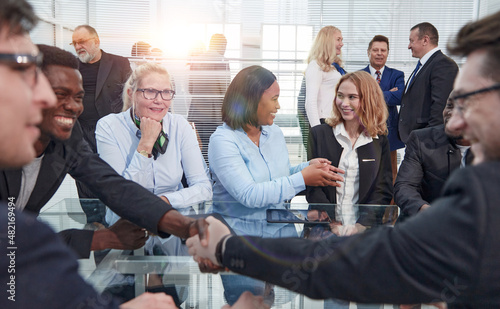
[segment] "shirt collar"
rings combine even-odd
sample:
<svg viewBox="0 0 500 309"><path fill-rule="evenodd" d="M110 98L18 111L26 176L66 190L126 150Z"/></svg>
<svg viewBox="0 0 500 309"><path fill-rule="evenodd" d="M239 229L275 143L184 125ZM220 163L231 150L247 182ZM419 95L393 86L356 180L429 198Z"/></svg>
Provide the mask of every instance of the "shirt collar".
<svg viewBox="0 0 500 309"><path fill-rule="evenodd" d="M261 126L261 134L265 136L268 136L269 132L269 127L271 126ZM234 130L235 131L241 132L241 133L246 135L246 133L243 128L242 129L241 127ZM233 129L230 127L225 123L223 123L223 126L228 129Z"/></svg>
<svg viewBox="0 0 500 309"><path fill-rule="evenodd" d="M421 64L421 66L422 68L425 64L433 54L440 50L439 46L427 52L420 60Z"/></svg>
<svg viewBox="0 0 500 309"><path fill-rule="evenodd" d="M345 140L350 140L350 138L346 130L343 122L341 122L333 128L333 132L338 141L340 137ZM364 131L358 138L359 139L355 142L358 147L369 143L373 141L373 138L367 135L366 135ZM378 135L374 138L378 139Z"/></svg>
<svg viewBox="0 0 500 309"><path fill-rule="evenodd" d="M369 64L369 69L372 76L375 76L377 70L370 65ZM385 65L379 70L381 74L381 76L382 76L385 69Z"/></svg>

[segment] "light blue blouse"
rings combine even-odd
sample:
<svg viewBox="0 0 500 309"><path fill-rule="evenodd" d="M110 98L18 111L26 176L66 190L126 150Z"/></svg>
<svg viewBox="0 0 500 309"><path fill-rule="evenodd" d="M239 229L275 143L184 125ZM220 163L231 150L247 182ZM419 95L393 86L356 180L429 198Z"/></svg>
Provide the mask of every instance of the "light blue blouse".
<svg viewBox="0 0 500 309"><path fill-rule="evenodd" d="M304 179L300 171L309 164L306 162L294 167L290 165L285 139L280 128L275 125L263 126L258 147L252 142L242 128L234 130L224 123L213 134L210 139L208 154L210 168L214 182L213 191L213 202L214 212L220 213L237 233L257 236L270 237L277 234L286 224L268 224L266 220L266 209L284 209L283 202L294 197L298 193L305 189Z"/></svg>
<svg viewBox="0 0 500 309"><path fill-rule="evenodd" d="M195 133L188 122L180 115L167 113L163 120L163 129L169 140L166 152L158 157L157 160L143 156L136 151L140 140L140 131L136 126L130 115L130 110L117 114L111 114L100 119L97 124L96 133L97 149L100 157L125 178L136 182L158 196L166 196L174 208L185 214L189 213L192 205L212 199L212 187L209 178L208 169L203 159ZM189 187L183 188L181 181L184 172ZM106 218L110 223L115 221L108 214Z"/></svg>

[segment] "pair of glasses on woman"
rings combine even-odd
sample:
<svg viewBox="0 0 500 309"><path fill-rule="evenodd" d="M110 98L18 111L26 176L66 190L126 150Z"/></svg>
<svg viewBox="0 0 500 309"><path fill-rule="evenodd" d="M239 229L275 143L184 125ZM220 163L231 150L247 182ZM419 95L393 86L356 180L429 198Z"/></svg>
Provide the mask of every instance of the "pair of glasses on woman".
<svg viewBox="0 0 500 309"><path fill-rule="evenodd" d="M37 83L38 79L38 75L41 69L43 57L41 53L35 54L20 54L4 53L0 53L0 64L4 64L10 68L11 70L20 72L22 74L23 78L32 89Z"/></svg>
<svg viewBox="0 0 500 309"><path fill-rule="evenodd" d="M167 101L172 100L175 94L175 90L159 90L151 88L143 89L145 88L140 88L136 90L139 91L143 93L143 97L148 100L153 100L157 98L157 97L159 93L162 99Z"/></svg>

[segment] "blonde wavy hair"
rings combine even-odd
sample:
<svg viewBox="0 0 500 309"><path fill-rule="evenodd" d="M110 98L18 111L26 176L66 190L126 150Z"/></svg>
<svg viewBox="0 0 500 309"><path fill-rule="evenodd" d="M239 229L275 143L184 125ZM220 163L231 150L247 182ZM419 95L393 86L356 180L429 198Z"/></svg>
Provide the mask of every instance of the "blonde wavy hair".
<svg viewBox="0 0 500 309"><path fill-rule="evenodd" d="M135 68L125 83L123 89L122 93L123 107L122 111L125 111L134 105L134 101L133 96L144 78L151 73L157 73L163 75L165 75L170 82L170 76L166 68L162 65L152 62L147 62ZM132 89L132 94L130 97L127 89Z"/></svg>
<svg viewBox="0 0 500 309"><path fill-rule="evenodd" d="M327 72L336 69L331 65L334 61L342 67L342 59L336 54L336 50L337 42L334 35L338 32L342 32L337 27L331 26L324 26L318 33L310 50L309 55L307 59L307 63L309 63L313 60L316 60L322 71Z"/></svg>
<svg viewBox="0 0 500 309"><path fill-rule="evenodd" d="M388 112L383 93L377 82L375 80L369 73L362 71L356 71L342 76L337 85L335 90L336 94L341 84L346 81L351 81L355 86L358 92L360 105L356 112L362 125L364 126L366 134L372 137L372 138L378 135L387 135L388 131L386 122L388 117ZM344 121L335 103L336 101L336 96L333 103L332 116L324 121L332 127Z"/></svg>

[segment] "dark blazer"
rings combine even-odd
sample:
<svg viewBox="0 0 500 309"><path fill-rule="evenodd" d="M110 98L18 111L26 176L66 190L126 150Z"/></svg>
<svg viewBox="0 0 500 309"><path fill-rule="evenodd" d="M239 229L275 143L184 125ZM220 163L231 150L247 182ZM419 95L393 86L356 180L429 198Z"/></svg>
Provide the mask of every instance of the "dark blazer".
<svg viewBox="0 0 500 309"><path fill-rule="evenodd" d="M70 139L64 142L52 140L45 151L40 170L35 186L24 210L37 214L40 210L50 199L58 189L66 174L70 174L74 179L82 182L105 204L120 216L154 233L158 232L157 226L162 216L172 208L159 198L141 186L120 176L110 166L91 151L87 143L83 140L82 131L78 122L73 129ZM7 201L8 197L18 197L21 184L21 169L15 170L0 170L0 200ZM68 239L72 240L70 244L74 243L78 252L80 246L91 248L88 239L88 231L78 231L87 235L80 235L88 241L82 244L77 235L63 235Z"/></svg>
<svg viewBox="0 0 500 309"><path fill-rule="evenodd" d="M405 157L400 166L394 187L395 189L394 195L395 203L400 207L401 213L398 221L403 220L407 217L415 215L423 204L430 204L440 196L443 186L450 175L452 171L460 167L461 159L461 154L454 140L447 137L444 131L444 124L442 125L416 130L411 133L407 142L405 153ZM466 160L469 164L474 157L469 150Z"/></svg>
<svg viewBox="0 0 500 309"><path fill-rule="evenodd" d="M409 88L403 95L399 117L399 134L402 141L406 143L411 132L416 129L443 124L443 120L442 113L449 95L453 88L453 84L458 71L458 66L453 60L445 55L440 51L436 51L428 60L415 77L410 85L406 84L405 89ZM408 81L412 80L410 75Z"/></svg>
<svg viewBox="0 0 500 309"><path fill-rule="evenodd" d="M95 106L98 112L100 118L101 118L111 113L117 113L122 111L123 103L121 98L123 87L131 72L130 63L128 59L124 57L107 53L101 50L102 54L97 78L95 98Z"/></svg>
<svg viewBox="0 0 500 309"><path fill-rule="evenodd" d="M498 204L500 197L500 162L496 161L456 170L446 184L443 197L435 201L434 206L394 228L388 227L375 228L351 237L333 237L320 241L312 241L305 239L265 239L247 236L233 236L227 240L221 262L232 271L287 288L315 299L338 298L367 303L388 303L401 304L443 301L448 302L448 308L500 308L500 243L494 240L500 233L500 208Z"/></svg>
<svg viewBox="0 0 500 309"><path fill-rule="evenodd" d="M386 136L379 136L378 140L375 138L372 143L362 146L357 149L359 168L359 200L358 204L380 204L384 205L389 204L392 198L393 189L392 180L392 170L390 160L389 144ZM315 158L325 158L331 161L333 166L338 166L343 149L336 139L331 126L327 124L322 124L311 128L308 151L308 160ZM309 203L336 203L336 187L317 187L307 186L306 193L306 198ZM357 222L364 225L373 225L373 220L371 212L364 215L361 214Z"/></svg>
<svg viewBox="0 0 500 309"><path fill-rule="evenodd" d="M123 107L122 94L123 86L131 72L130 64L127 58L112 54L107 53L101 50L102 54L100 61L96 84L95 97L92 104L95 105L99 119L111 113L116 113L121 112ZM79 121L82 126L84 138L86 139L93 152L97 154L95 135L95 129L98 119L84 120L80 116ZM81 188L80 183L76 182L80 193L86 196L91 196L86 187ZM89 103L84 100L84 108L88 108ZM86 77L83 73L82 77L85 82Z"/></svg>
<svg viewBox="0 0 500 309"><path fill-rule="evenodd" d="M391 151L396 150L405 146L403 142L399 139L398 126L398 113L397 106L401 104L401 100L404 90L405 85L404 82L404 72L385 66L381 79L380 86L383 92L389 115L387 121L388 130L389 132L388 137ZM371 74L369 67L368 65L363 70ZM389 91L395 87L399 89L393 92Z"/></svg>
<svg viewBox="0 0 500 309"><path fill-rule="evenodd" d="M8 209L6 205L0 202L0 222L2 222L2 231L0 235L0 266L2 270L0 274L0 280L4 286L3 294L0 298L0 308L47 308L56 309L79 308L118 308L120 304L117 299L109 297L103 297L88 284L82 278L78 273L78 264L74 255L63 243L49 227L39 221L33 216L26 213L15 212L15 236L14 240L16 249L8 249L8 242L13 239L7 235ZM9 289L10 276L15 276L15 303L7 298L12 295L5 291ZM11 260L7 254L14 251L15 273L8 271Z"/></svg>

